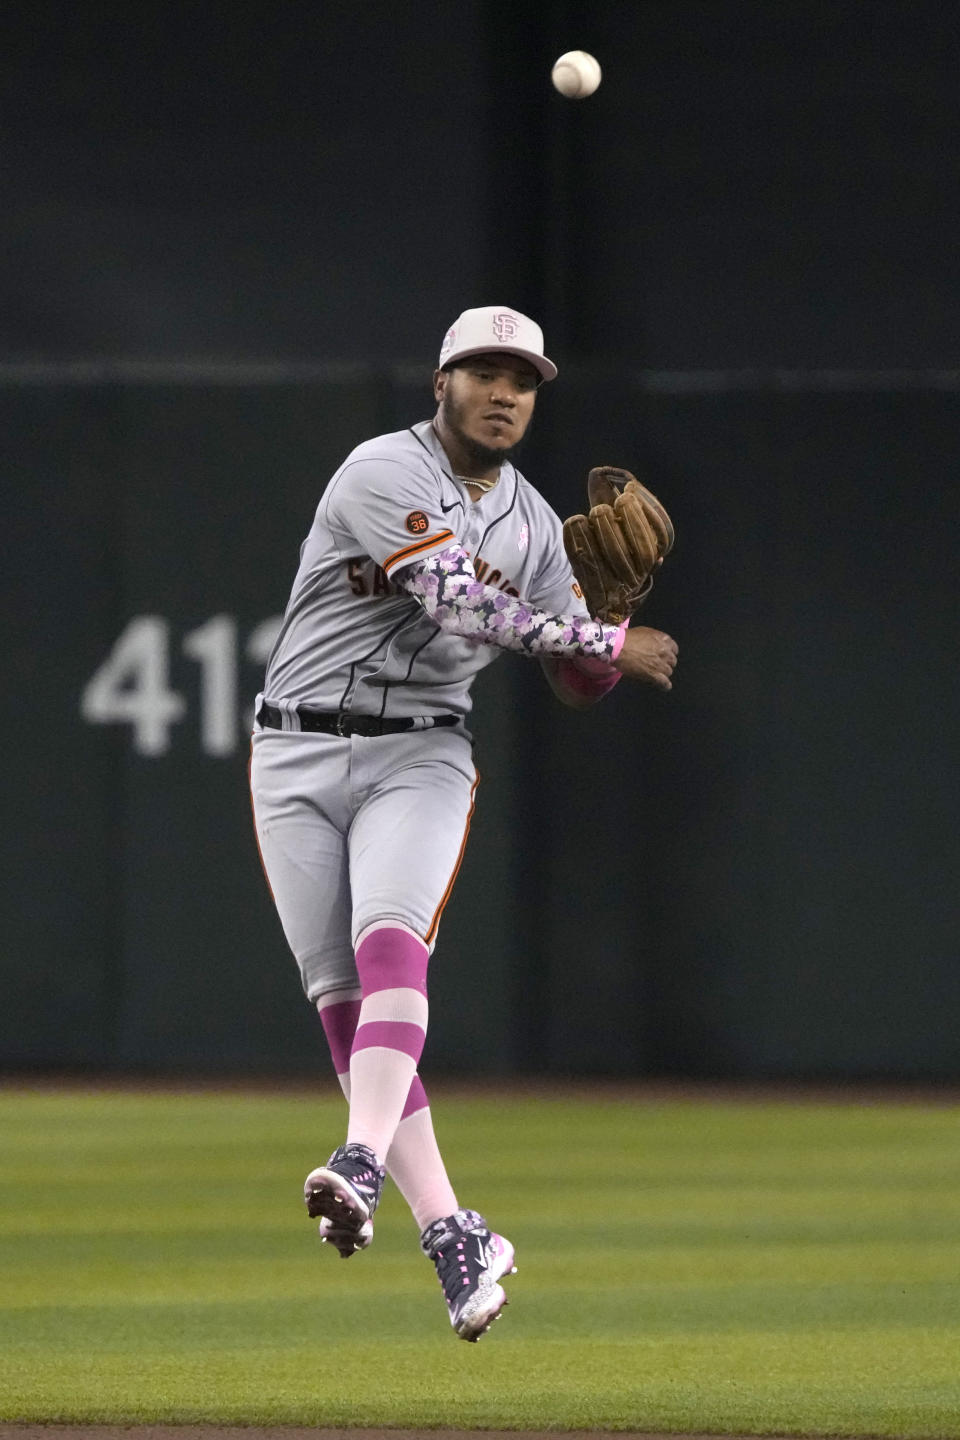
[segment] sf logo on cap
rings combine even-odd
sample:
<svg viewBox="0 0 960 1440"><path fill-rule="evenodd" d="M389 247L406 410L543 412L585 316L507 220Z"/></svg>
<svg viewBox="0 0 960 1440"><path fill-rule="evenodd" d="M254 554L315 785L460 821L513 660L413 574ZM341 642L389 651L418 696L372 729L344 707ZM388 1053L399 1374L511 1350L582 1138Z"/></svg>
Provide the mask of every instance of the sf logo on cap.
<svg viewBox="0 0 960 1440"><path fill-rule="evenodd" d="M451 351L457 334L456 325L450 327L445 336L441 349L440 361L442 365L444 357Z"/></svg>
<svg viewBox="0 0 960 1440"><path fill-rule="evenodd" d="M493 316L493 327L497 340L502 343L516 338L519 328L516 316L509 312L501 312Z"/></svg>

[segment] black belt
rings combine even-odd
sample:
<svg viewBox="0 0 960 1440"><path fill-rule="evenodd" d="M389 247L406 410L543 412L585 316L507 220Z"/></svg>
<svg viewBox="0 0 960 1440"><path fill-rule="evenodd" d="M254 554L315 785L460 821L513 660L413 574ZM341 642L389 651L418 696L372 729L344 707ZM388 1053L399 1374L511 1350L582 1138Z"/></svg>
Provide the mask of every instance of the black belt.
<svg viewBox="0 0 960 1440"><path fill-rule="evenodd" d="M372 737L414 730L457 725L461 717L451 714L417 718L384 718L365 715L351 715L344 712L320 712L297 706L300 731L329 734L345 738L354 735ZM261 726L278 729L283 729L283 715L280 709L264 702L258 711L257 719Z"/></svg>

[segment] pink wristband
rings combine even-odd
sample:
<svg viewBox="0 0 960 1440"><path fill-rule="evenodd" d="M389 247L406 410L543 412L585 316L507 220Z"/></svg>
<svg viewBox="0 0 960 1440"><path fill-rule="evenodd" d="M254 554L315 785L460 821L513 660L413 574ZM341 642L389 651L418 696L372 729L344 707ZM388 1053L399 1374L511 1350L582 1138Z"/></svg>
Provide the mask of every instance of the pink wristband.
<svg viewBox="0 0 960 1440"><path fill-rule="evenodd" d="M606 678L610 674L612 663L619 655L623 647L628 621L623 621L614 640L612 652L610 658L585 655L581 654L573 657L572 663L583 675L599 678Z"/></svg>
<svg viewBox="0 0 960 1440"><path fill-rule="evenodd" d="M623 621L614 640L610 658L579 654L569 659L561 659L558 663L559 678L572 692L586 699L597 700L610 691L622 678L621 674L612 663L618 656L623 647L628 621Z"/></svg>
<svg viewBox="0 0 960 1440"><path fill-rule="evenodd" d="M593 657L578 656L572 659L564 657L556 661L558 677L570 691L583 698L593 700L601 698L621 680L621 674L609 662ZM589 664L590 670L585 669Z"/></svg>

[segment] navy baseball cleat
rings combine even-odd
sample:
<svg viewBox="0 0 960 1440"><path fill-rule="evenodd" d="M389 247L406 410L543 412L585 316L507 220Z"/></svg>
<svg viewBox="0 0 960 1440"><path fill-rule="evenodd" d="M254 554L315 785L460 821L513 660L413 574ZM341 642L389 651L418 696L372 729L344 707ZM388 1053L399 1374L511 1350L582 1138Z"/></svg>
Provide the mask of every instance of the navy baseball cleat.
<svg viewBox="0 0 960 1440"><path fill-rule="evenodd" d="M432 1223L420 1234L421 1249L435 1264L454 1330L463 1339L476 1343L509 1302L499 1281L505 1274L515 1272L513 1245L503 1237L491 1231L482 1216L472 1210L460 1209L455 1214Z"/></svg>
<svg viewBox="0 0 960 1440"><path fill-rule="evenodd" d="M322 1241L333 1244L343 1258L349 1258L356 1250L365 1248L371 1243L373 1232L372 1217L379 1203L385 1178L385 1171L372 1150L363 1145L351 1144L337 1148L326 1165L311 1171L304 1184L304 1199L311 1218L322 1217L319 1229Z"/></svg>

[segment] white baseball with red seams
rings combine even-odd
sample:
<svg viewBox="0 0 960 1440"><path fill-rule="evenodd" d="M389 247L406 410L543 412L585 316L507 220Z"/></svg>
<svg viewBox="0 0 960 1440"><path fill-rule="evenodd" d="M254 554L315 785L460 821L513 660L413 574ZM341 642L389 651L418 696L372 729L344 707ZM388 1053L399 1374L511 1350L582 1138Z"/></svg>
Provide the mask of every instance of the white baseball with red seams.
<svg viewBox="0 0 960 1440"><path fill-rule="evenodd" d="M552 82L557 91L567 98L580 99L588 97L596 91L601 81L602 75L601 67L593 55L582 50L574 50L561 55L553 66L551 74Z"/></svg>

